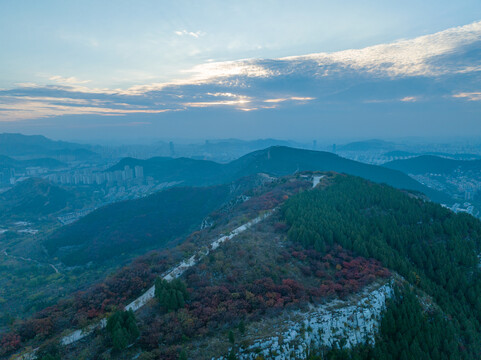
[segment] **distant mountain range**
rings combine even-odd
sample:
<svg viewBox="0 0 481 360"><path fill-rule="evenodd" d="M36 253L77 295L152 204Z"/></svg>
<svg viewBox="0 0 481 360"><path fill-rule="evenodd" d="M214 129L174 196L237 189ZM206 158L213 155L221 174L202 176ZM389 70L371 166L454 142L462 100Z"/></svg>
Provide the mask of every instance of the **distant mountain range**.
<svg viewBox="0 0 481 360"><path fill-rule="evenodd" d="M481 159L481 156L477 154L463 153L455 153L433 152L424 152L420 153L404 151L400 150L395 150L382 154L387 158L403 158L423 156L433 156L440 157L457 160L472 160Z"/></svg>
<svg viewBox="0 0 481 360"><path fill-rule="evenodd" d="M13 168L16 170L24 170L29 167L42 167L50 169L54 169L59 168L66 166L66 164L58 160L50 158L41 158L26 160L16 160L7 156L0 155L0 168L4 167L9 168Z"/></svg>
<svg viewBox="0 0 481 360"><path fill-rule="evenodd" d="M202 186L229 183L241 177L261 173L265 173L275 176L282 176L292 174L298 171L332 171L359 176L378 183L385 183L397 188L419 191L430 197L433 201L442 202L450 202L448 197L419 183L403 173L394 169L366 164L346 159L329 152L296 149L283 146L275 146L266 149L253 152L227 164L223 164L207 161L182 158L154 158L143 160L128 158L124 159L109 170L109 171L122 169L126 166L143 166L145 175L150 176L161 182L182 181L182 185L195 186Z"/></svg>
<svg viewBox="0 0 481 360"><path fill-rule="evenodd" d="M397 148L397 144L394 143L376 139L371 139L373 140L368 140L364 141L354 142L339 146L338 149L340 151L386 151Z"/></svg>
<svg viewBox="0 0 481 360"><path fill-rule="evenodd" d="M481 171L481 160L457 160L449 159L437 156L428 155L420 156L402 160L397 160L386 163L383 166L390 169L401 171L408 174L423 174L427 173L444 174L450 174L457 170L465 172L468 171Z"/></svg>
<svg viewBox="0 0 481 360"><path fill-rule="evenodd" d="M385 183L394 187L422 192L435 201L450 202L448 197L419 183L400 171L378 166L365 164L343 158L331 153L297 149L281 146L275 146L267 149L253 152L227 164L221 164L210 161L181 158L158 157L145 160L126 158L107 171L119 170L128 167L143 166L145 176L152 176L159 182L180 182L179 187L152 195L146 198L113 204L97 210L78 221L57 231L45 241L45 245L51 255L59 257L65 263L71 265L85 264L90 261L101 262L122 254L152 247L162 247L176 238L198 228L204 218L238 193L232 194L231 187L247 189L252 186L245 183L255 181L257 174L262 173L277 177L293 174L303 171L331 171L355 175L380 183Z"/></svg>
<svg viewBox="0 0 481 360"><path fill-rule="evenodd" d="M22 158L23 159L35 159L43 157L50 157L61 160L64 159L71 159L76 160L89 158L98 156L97 154L91 151L89 145L82 145L68 142L52 140L40 135L27 135L12 133L2 133L0 136L0 155Z"/></svg>

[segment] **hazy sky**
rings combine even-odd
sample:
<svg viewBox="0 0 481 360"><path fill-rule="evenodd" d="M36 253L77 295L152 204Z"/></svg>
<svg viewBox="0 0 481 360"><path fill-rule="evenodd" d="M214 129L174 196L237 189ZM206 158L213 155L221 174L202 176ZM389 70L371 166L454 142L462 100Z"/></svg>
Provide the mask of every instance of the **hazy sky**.
<svg viewBox="0 0 481 360"><path fill-rule="evenodd" d="M0 8L0 131L19 131L67 138L84 137L102 137L106 129L111 136L127 137L134 133L139 136L232 137L313 137L312 130L323 133L325 137L346 134L351 137L432 135L443 136L455 132L460 136L481 133L479 104L481 96L480 72L481 6L480 1L319 1L101 1L1 0ZM453 28L449 33L429 38L423 36ZM407 132L402 122L418 127ZM342 51L349 49L365 49L357 53ZM463 127L451 127L452 122L461 122ZM298 57L315 53L315 57Z"/></svg>

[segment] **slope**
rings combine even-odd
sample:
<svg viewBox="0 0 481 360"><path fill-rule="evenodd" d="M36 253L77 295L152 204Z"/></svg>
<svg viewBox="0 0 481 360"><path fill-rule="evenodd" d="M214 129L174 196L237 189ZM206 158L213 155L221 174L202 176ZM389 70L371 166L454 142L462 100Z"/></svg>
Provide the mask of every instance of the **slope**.
<svg viewBox="0 0 481 360"><path fill-rule="evenodd" d="M8 217L22 219L22 220L32 218L38 219L40 217L55 213L67 207L69 201L75 198L73 194L65 190L51 184L43 179L34 178L30 178L18 183L11 189L4 193L0 194L0 219L4 219Z"/></svg>
<svg viewBox="0 0 481 360"><path fill-rule="evenodd" d="M401 171L407 174L423 174L427 173L442 174L450 174L457 170L463 171L481 171L481 160L454 160L436 156L426 155L416 157L403 160L395 160L382 165L387 168Z"/></svg>
<svg viewBox="0 0 481 360"><path fill-rule="evenodd" d="M242 359L273 358L326 359L335 358L358 359L412 358L435 359L479 359L481 331L481 271L478 266L478 255L481 250L481 223L471 216L455 214L439 206L408 193L351 176L327 173L316 188L309 192L302 184L305 174L278 179L272 188L285 203L265 221L207 253L198 263L184 269L180 279L170 282L156 280L155 300L130 316L136 323L136 336L126 340L120 335L108 331L91 332L93 339L55 350L66 359L76 359L80 351L93 357L119 359L140 355L142 359L175 359L184 358L206 359L237 358ZM146 287L144 278L152 279L152 270L138 267L118 275L116 283L115 304L126 304L122 289ZM114 287L101 285L87 297L76 297L78 312L101 313L107 303L113 306L109 296ZM41 314L27 325L30 330L47 320L58 326L65 323L60 311L54 309ZM215 230L207 229L191 238L201 252L208 248L205 241L219 235ZM155 269L161 261L157 255L143 258ZM239 206L250 206L260 201L254 197ZM167 274L164 266L155 273ZM386 268L401 274L393 277ZM187 252L183 259L189 259L193 251ZM229 222L221 231L234 227ZM263 202L271 196L263 192Z"/></svg>
<svg viewBox="0 0 481 360"><path fill-rule="evenodd" d="M44 245L52 256L58 256L66 265L81 265L89 262L100 263L122 254L134 252L139 253L153 247L158 248L164 247L167 243L200 227L203 219L210 213L226 202L230 194L230 187L226 185L206 188L193 188L179 187L160 192L145 198L112 204L97 210L76 222L61 228L44 241Z"/></svg>
<svg viewBox="0 0 481 360"><path fill-rule="evenodd" d="M10 156L30 156L39 157L39 155L45 155L57 151L69 150L88 149L88 146L60 141L54 141L39 135L26 135L14 133L2 133L0 136L0 154Z"/></svg>
<svg viewBox="0 0 481 360"><path fill-rule="evenodd" d="M114 169L122 169L124 165L134 166L138 165L144 167L145 176L152 176L159 181L182 181L184 185L204 186L231 182L241 177L261 173L277 176L284 176L300 171L334 171L359 176L380 183L385 183L400 189L408 189L422 192L428 196L434 201L446 203L451 202L450 198L419 183L400 171L378 166L366 164L343 158L328 152L305 150L281 146L277 146L253 152L227 164L220 164L208 161L180 158L176 159L168 158L154 158L147 160L125 159L115 166Z"/></svg>
<svg viewBox="0 0 481 360"><path fill-rule="evenodd" d="M15 170L19 170L24 171L28 167L44 167L50 169L54 169L66 166L66 164L62 162L55 159L49 158L40 158L28 160L16 160L7 156L0 155L0 168L4 167L5 168L14 168Z"/></svg>
<svg viewBox="0 0 481 360"><path fill-rule="evenodd" d="M384 266L399 273L416 289L424 291L437 303L438 310L426 303L429 311L424 311L424 316L437 321L436 334L428 334L419 326L414 334L406 326L409 316L402 322L388 324L390 336L395 336L402 328L406 333L406 343L412 335L420 348L411 348L403 343L394 342L397 348L384 348L384 355L389 354L395 358L430 358L429 349L440 348L440 344L432 343L442 339L451 345L449 353L445 353L443 358L477 359L481 351L481 270L479 266L479 255L481 251L481 222L470 215L453 213L436 204L406 195L389 187L373 184L361 179L338 175L332 184L324 190L303 193L287 202L283 212L289 228L289 237L294 241L321 251L333 244L338 244L362 256L378 259ZM423 344L422 338L429 338L429 343ZM425 356L416 356L423 351ZM400 356L404 351L408 355Z"/></svg>

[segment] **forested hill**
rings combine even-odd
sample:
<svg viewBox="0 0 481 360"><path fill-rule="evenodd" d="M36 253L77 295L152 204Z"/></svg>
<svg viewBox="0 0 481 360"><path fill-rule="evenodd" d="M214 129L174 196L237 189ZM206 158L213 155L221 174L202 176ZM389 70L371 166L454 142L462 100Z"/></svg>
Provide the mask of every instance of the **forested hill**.
<svg viewBox="0 0 481 360"><path fill-rule="evenodd" d="M433 298L436 305L423 304L424 309L419 308L419 302L406 295L409 299L398 296L394 308L389 311L389 319L382 323L381 337L375 350L361 349L355 358L404 359L479 359L481 354L481 275L478 256L481 252L481 222L470 215L453 213L436 204L411 197L387 186L373 184L362 179L345 176L335 176L330 186L299 194L286 202L282 212L289 229L289 239L322 252L336 243L364 257L377 259L385 266L403 276L416 291L421 291Z"/></svg>
<svg viewBox="0 0 481 360"><path fill-rule="evenodd" d="M285 177L269 184L268 189L233 208L234 217L218 226L198 232L176 248L147 254L120 271L105 282L37 314L31 319L13 326L14 332L0 340L15 351L22 343L40 346L41 359L54 353L56 359L77 359L79 353L90 354L88 358L108 358L118 360L137 356L141 359L199 359L272 358L274 351L282 359L293 358L292 351L297 351L296 358L313 360L336 359L479 359L481 354L481 273L478 256L481 252L481 222L468 214L457 214L415 195L356 177L331 172L325 174L315 189L307 179L311 174ZM154 300L136 312L114 312L117 308L131 301L151 285L156 277L180 263L183 268L193 252L209 248L210 252L172 281L157 279ZM77 326L86 320L112 313L107 329L93 332L90 337L71 346L61 346L53 340L72 322ZM206 245L246 221L246 207L251 215L278 206L279 210L245 232L215 248ZM392 288L392 296L375 298L359 308L355 300L377 292L380 286ZM343 346L347 338L356 339L351 350ZM124 207L126 228L134 227ZM365 343L365 331L375 342L375 346ZM323 318L314 329L309 321ZM367 312L367 318L359 320L358 315ZM114 332L115 322L119 322L120 331ZM340 321L339 313L346 313L346 318ZM335 334L327 339L322 334ZM163 203L161 209L172 204Z"/></svg>
<svg viewBox="0 0 481 360"><path fill-rule="evenodd" d="M387 168L401 171L407 174L423 174L427 173L442 174L449 174L459 169L461 171L481 171L481 160L454 160L436 156L426 155L402 160L397 160L386 163L383 166Z"/></svg>
<svg viewBox="0 0 481 360"><path fill-rule="evenodd" d="M406 189L419 191L425 194L434 201L445 203L451 203L450 198L417 182L402 172L384 167L366 164L343 158L332 153L326 152L297 149L283 146L276 146L253 152L227 164L219 164L215 162L182 158L175 159L162 157L143 160L129 158L123 160L112 169L123 169L124 165L134 166L139 165L144 167L145 176L152 176L160 181L182 181L182 185L201 186L226 183L234 181L241 177L258 173L265 173L276 176L285 176L301 171L334 171L359 176L378 183L385 183L400 189Z"/></svg>
<svg viewBox="0 0 481 360"><path fill-rule="evenodd" d="M263 172L278 176L286 175L301 171L331 171L358 176L379 183L384 183L400 189L406 189L420 191L426 194L432 199L436 201L442 201L447 199L444 195L428 188L400 172L343 158L332 153L326 152L297 149L286 147L272 147L267 149L255 152L247 155L229 164L228 165L233 173L237 170L237 174Z"/></svg>
<svg viewBox="0 0 481 360"><path fill-rule="evenodd" d="M100 208L74 223L61 228L55 232L44 241L44 245L51 255L59 257L66 265L81 265L90 262L99 263L120 255L124 253L128 254L133 252L140 254L150 248L162 248L170 241L175 239L199 228L204 218L223 204L229 199L230 191L229 184L203 188L192 188L182 187L169 189L144 198L116 203Z"/></svg>
<svg viewBox="0 0 481 360"><path fill-rule="evenodd" d="M66 164L62 162L55 159L49 158L42 158L27 160L16 160L12 158L2 155L0 155L0 167L13 168L16 170L20 170L24 171L28 167L43 167L51 169L54 169L66 166Z"/></svg>
<svg viewBox="0 0 481 360"><path fill-rule="evenodd" d="M25 156L38 157L65 151L70 151L85 150L92 154L89 150L89 146L61 141L54 141L43 136L37 135L27 135L12 133L2 133L0 136L0 154L10 156Z"/></svg>
<svg viewBox="0 0 481 360"><path fill-rule="evenodd" d="M75 198L74 194L49 183L45 180L36 178L31 178L18 183L12 189L0 194L0 219L4 219L8 217L22 219L38 219L39 216L45 216L59 211L66 208L69 202Z"/></svg>

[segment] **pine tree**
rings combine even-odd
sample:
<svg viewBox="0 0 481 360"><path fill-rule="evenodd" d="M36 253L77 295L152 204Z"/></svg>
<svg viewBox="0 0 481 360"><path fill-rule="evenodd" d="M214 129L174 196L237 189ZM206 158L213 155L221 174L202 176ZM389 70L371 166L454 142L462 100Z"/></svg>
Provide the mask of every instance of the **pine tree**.
<svg viewBox="0 0 481 360"><path fill-rule="evenodd" d="M188 359L186 351L183 349L182 349L179 354L179 358L177 359L182 360L186 360Z"/></svg>
<svg viewBox="0 0 481 360"><path fill-rule="evenodd" d="M245 325L244 320L241 320L239 326L239 330L242 335L244 334L246 329L245 330Z"/></svg>
<svg viewBox="0 0 481 360"><path fill-rule="evenodd" d="M230 343L234 344L235 343L235 339L234 334L232 330L230 330L228 334L228 338Z"/></svg>

